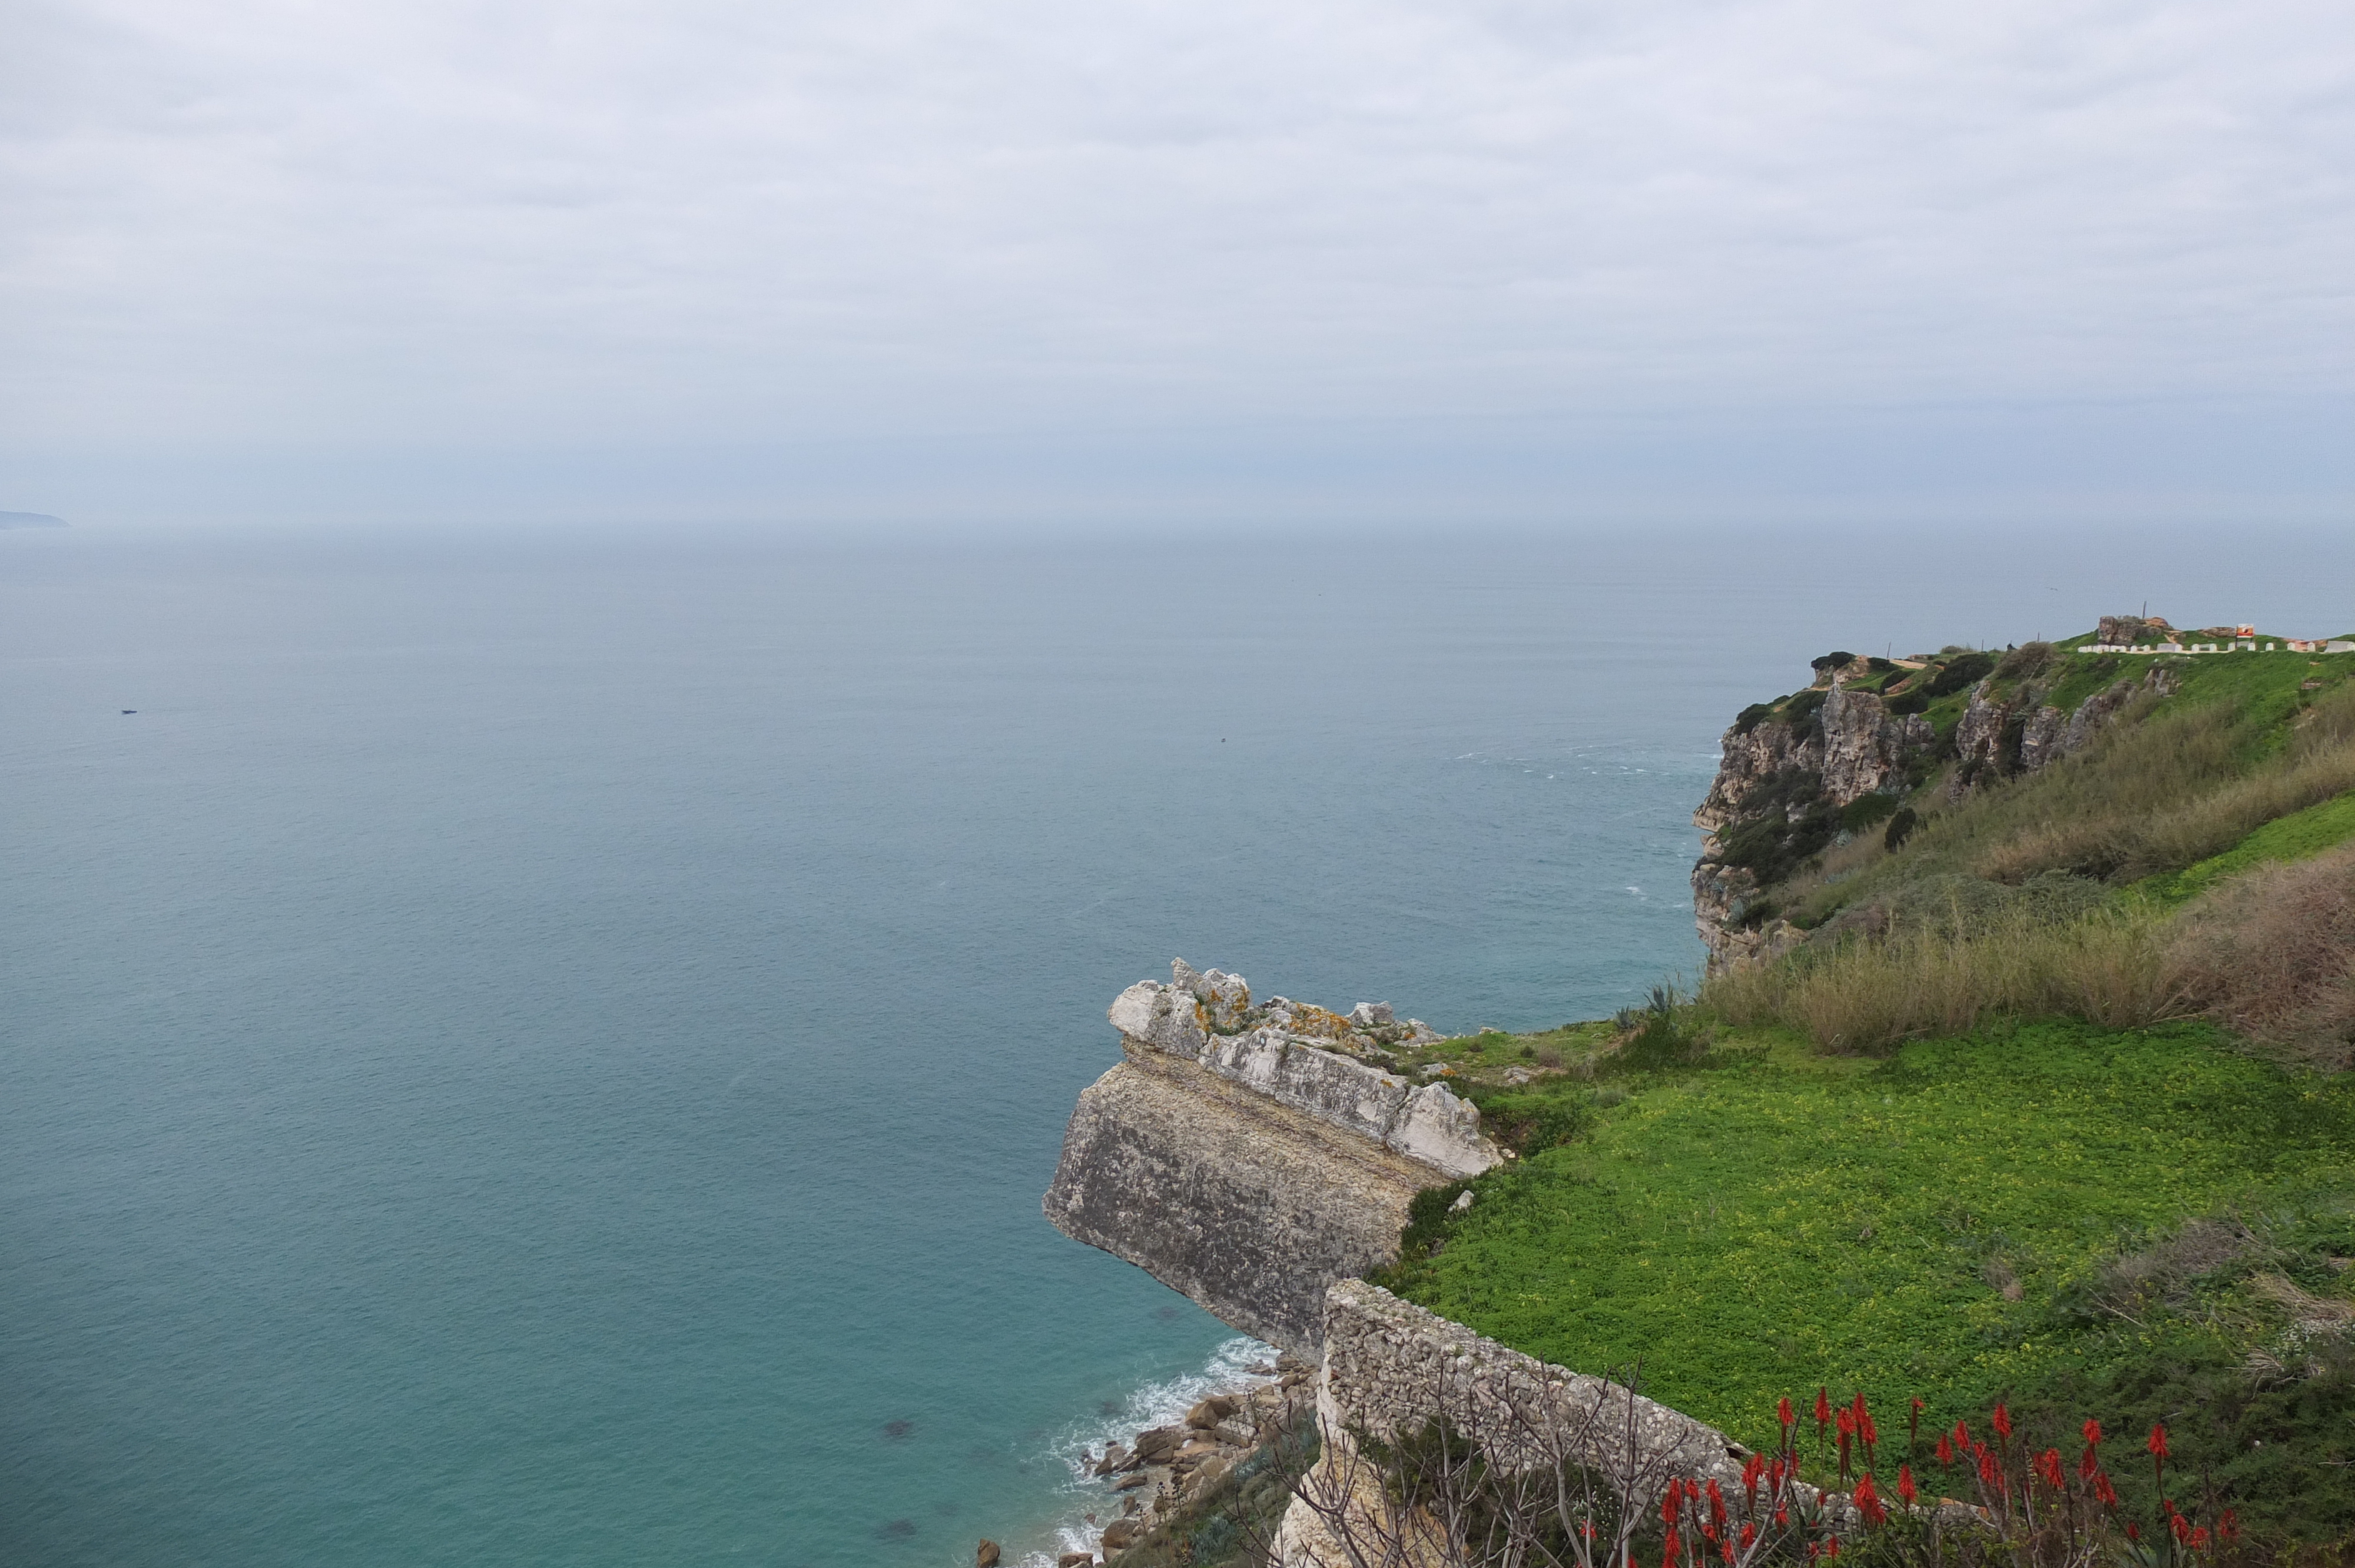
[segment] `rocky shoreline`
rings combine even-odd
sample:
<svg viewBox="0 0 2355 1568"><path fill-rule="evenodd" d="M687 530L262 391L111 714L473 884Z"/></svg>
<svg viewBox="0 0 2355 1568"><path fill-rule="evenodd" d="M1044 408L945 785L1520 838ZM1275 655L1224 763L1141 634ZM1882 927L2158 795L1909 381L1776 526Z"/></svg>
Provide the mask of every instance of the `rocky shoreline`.
<svg viewBox="0 0 2355 1568"><path fill-rule="evenodd" d="M1098 1535L1096 1550L1068 1550L1053 1559L1058 1568L1089 1568L1099 1563L1114 1563L1186 1507L1202 1500L1231 1471L1314 1414L1317 1365L1314 1361L1285 1352L1248 1369L1258 1383L1210 1393L1194 1404L1179 1421L1141 1430L1127 1441L1111 1440L1101 1454L1088 1453L1088 1474L1111 1483L1100 1507L1084 1516L1086 1525ZM976 1551L976 1568L996 1568L1002 1558L998 1543L984 1539Z"/></svg>

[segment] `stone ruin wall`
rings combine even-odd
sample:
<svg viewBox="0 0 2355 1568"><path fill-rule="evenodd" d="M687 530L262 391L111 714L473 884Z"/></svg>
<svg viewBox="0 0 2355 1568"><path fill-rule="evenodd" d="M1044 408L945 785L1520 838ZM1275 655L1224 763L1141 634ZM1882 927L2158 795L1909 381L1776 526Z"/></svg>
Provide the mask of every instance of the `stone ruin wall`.
<svg viewBox="0 0 2355 1568"><path fill-rule="evenodd" d="M1324 1447L1306 1484L1330 1503L1351 1475L1360 1436L1388 1440L1444 1414L1497 1466L1518 1469L1568 1460L1633 1481L1638 1508L1655 1507L1668 1478L1717 1482L1736 1521L1742 1520L1742 1469L1752 1452L1721 1431L1604 1379L1552 1365L1498 1343L1359 1280L1337 1282L1328 1291L1316 1412ZM1271 1568L1350 1568L1354 1559L1315 1510L1295 1497L1279 1530ZM1794 1487L1794 1500L1816 1509L1843 1534L1863 1523L1846 1493L1826 1493L1802 1483ZM1923 1509L1942 1526L1972 1527L1981 1517L1969 1506L1943 1499ZM1359 1481L1364 1505L1379 1508L1375 1489Z"/></svg>

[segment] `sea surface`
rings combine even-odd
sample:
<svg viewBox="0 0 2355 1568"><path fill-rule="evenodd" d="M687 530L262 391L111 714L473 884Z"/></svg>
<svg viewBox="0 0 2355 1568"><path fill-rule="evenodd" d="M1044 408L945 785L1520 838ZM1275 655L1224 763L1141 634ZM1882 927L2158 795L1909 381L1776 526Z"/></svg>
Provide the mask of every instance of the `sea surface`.
<svg viewBox="0 0 2355 1568"><path fill-rule="evenodd" d="M2234 540L2191 535L2160 554L2099 542L1930 557L1903 535L1680 535L836 541L688 533L133 533L89 527L0 539L0 1563L286 1568L727 1563L950 1568L985 1535L1037 1553L1094 1504L1072 1457L1257 1360L1258 1349L1137 1270L1060 1236L1038 1210L1074 1094L1118 1059L1104 1006L1178 956L1327 1006L1381 1000L1447 1030L1539 1027L1609 1012L1699 961L1686 882L1718 734L1741 705L1805 684L1809 656L2062 633L2121 607L2345 632L2345 543L2308 537L2292 582Z"/></svg>

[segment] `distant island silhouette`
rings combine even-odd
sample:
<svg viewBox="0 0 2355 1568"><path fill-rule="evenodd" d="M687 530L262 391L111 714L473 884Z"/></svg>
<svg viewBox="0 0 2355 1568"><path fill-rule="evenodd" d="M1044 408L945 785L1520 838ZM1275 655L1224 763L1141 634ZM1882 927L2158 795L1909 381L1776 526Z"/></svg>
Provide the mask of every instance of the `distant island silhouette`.
<svg viewBox="0 0 2355 1568"><path fill-rule="evenodd" d="M69 525L62 518L45 514L24 512L0 512L0 529L65 527Z"/></svg>

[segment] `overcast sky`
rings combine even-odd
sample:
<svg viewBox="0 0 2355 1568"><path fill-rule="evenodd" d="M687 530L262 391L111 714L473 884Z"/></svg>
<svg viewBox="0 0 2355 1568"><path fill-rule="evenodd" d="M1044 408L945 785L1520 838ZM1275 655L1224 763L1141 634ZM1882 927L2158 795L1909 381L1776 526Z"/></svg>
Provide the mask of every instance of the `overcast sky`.
<svg viewBox="0 0 2355 1568"><path fill-rule="evenodd" d="M426 508L463 514L1101 512L1339 510L1549 515L1706 508L2348 515L2355 494L2355 23L2342 0L1733 0L1590 4L1009 0L335 5L249 0L7 1L0 73L0 327L6 360L0 507L130 515Z"/></svg>

